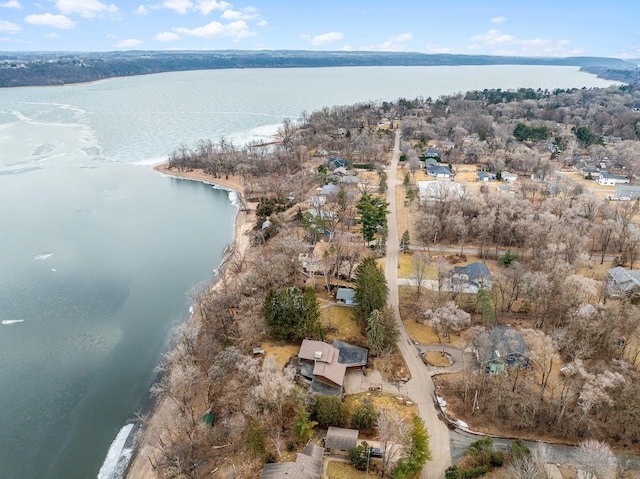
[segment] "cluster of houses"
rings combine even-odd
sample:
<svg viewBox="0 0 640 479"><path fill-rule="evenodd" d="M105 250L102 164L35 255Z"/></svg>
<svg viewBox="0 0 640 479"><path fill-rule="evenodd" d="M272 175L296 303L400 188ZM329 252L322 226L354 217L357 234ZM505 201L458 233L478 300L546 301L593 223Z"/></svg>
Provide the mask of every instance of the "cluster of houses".
<svg viewBox="0 0 640 479"><path fill-rule="evenodd" d="M579 160L571 167L576 171L580 173L584 178L593 180L598 184L602 186L614 186L631 183L628 175L620 174L613 174L612 171L624 171L624 168L620 165L606 158L601 161L595 161Z"/></svg>

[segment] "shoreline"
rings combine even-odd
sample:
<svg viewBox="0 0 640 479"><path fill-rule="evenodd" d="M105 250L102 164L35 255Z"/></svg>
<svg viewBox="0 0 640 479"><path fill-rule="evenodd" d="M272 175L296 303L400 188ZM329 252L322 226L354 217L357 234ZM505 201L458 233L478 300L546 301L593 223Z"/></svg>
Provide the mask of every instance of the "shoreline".
<svg viewBox="0 0 640 479"><path fill-rule="evenodd" d="M244 201L244 189L241 183L241 178L222 179L214 178L198 169L189 172L169 170L167 162L152 167L154 171L167 176L201 182L238 194L238 209L234 222L234 235L230 250L226 248L217 267L218 275L212 279L211 288L215 290L223 277L228 274L226 266L230 256L234 251L244 255L251 244L246 233L252 229L254 214L248 210ZM147 423L138 430L138 437L128 466L123 477L127 479L159 479L149 459L154 453L154 448L145 437L146 431L165 424L169 421L173 405L165 399L152 399L152 404L148 411L149 417ZM201 321L199 315L195 311L187 321Z"/></svg>

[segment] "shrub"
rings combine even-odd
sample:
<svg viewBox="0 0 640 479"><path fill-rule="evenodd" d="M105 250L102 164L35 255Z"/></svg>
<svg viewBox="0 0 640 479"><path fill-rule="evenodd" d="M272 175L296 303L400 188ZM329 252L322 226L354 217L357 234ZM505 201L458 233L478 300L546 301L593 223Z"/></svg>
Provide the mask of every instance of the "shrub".
<svg viewBox="0 0 640 479"><path fill-rule="evenodd" d="M489 465L492 467L501 467L504 465L505 459L504 453L500 451L494 451L489 454L488 459Z"/></svg>
<svg viewBox="0 0 640 479"><path fill-rule="evenodd" d="M531 453L529 448L520 438L509 445L509 451L512 457L515 458L528 457Z"/></svg>

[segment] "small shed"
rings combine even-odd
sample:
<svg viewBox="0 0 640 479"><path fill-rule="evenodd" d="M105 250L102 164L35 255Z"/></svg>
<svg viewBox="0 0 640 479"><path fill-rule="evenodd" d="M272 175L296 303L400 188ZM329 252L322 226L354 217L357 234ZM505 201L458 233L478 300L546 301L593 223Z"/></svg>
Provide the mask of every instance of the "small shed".
<svg viewBox="0 0 640 479"><path fill-rule="evenodd" d="M340 452L345 452L357 446L359 431L357 430L330 426L328 429L325 441L325 449L331 453Z"/></svg>
<svg viewBox="0 0 640 479"><path fill-rule="evenodd" d="M345 288L341 287L337 289L336 298L337 301L343 302L347 305L353 305L357 304L354 300L355 294L355 290L350 288Z"/></svg>

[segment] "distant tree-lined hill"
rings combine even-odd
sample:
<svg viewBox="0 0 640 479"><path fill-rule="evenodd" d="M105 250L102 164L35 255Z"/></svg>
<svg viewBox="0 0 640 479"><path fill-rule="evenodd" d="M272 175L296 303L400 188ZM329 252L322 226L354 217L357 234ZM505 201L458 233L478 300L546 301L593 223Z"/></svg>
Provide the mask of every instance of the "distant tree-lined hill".
<svg viewBox="0 0 640 479"><path fill-rule="evenodd" d="M545 58L494 56L381 52L246 51L143 51L88 53L67 52L45 53L28 52L22 53L0 53L0 87L58 85L94 81L108 78L166 72L211 69L242 68L276 68L362 66L413 66L502 65L506 64L576 66L588 69L597 69L597 73L613 79L638 77L638 64L613 58L589 57Z"/></svg>

